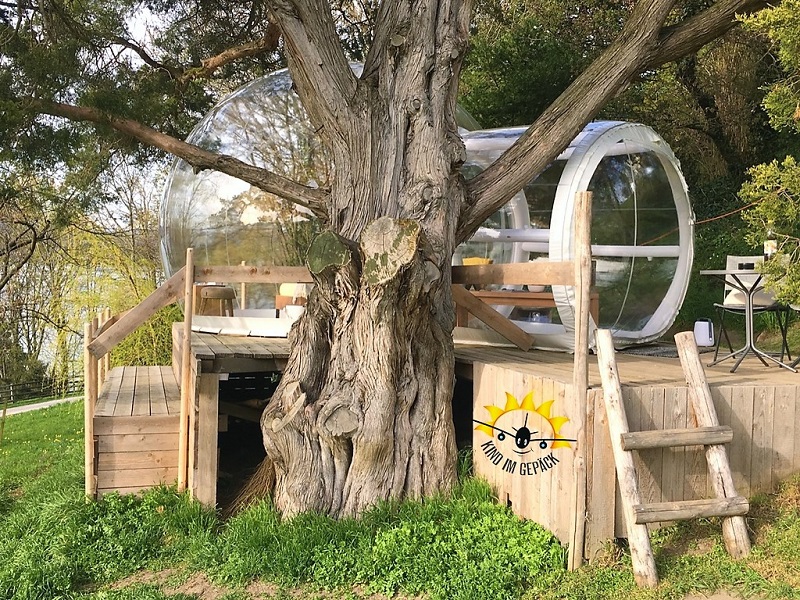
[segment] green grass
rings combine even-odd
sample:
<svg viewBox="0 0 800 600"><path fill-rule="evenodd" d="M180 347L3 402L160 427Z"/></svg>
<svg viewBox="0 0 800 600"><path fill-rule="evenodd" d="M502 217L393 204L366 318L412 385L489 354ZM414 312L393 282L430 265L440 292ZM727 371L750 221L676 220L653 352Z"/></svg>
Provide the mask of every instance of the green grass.
<svg viewBox="0 0 800 600"><path fill-rule="evenodd" d="M225 523L184 496L168 488L155 489L139 499L112 495L93 503L83 498L81 405L69 404L9 418L0 452L0 598L29 599L185 600L194 596L177 592L181 582L199 570L224 589L225 600L245 600L251 597L247 586L255 581L274 583L276 597L360 598L374 594L417 596L433 599L597 599L654 600L682 599L686 593L709 593L724 587L757 598L800 598L800 479L786 484L779 494L754 500L750 523L755 539L753 554L745 561L734 561L724 552L719 522L708 520L666 528L653 535L661 584L657 590L639 590L634 585L628 553L612 545L599 561L572 574L564 569L564 550L549 533L533 523L520 521L505 508L494 503L487 485L467 477L452 495L420 502L386 503L366 513L361 519L336 521L315 514L282 520L268 501L257 504ZM167 573L153 578L139 576L142 572Z"/></svg>

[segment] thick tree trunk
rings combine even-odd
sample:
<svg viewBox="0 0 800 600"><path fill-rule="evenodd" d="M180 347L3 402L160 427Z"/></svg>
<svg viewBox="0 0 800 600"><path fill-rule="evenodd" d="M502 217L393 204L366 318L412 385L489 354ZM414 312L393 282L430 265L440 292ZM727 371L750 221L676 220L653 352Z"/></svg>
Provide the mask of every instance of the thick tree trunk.
<svg viewBox="0 0 800 600"><path fill-rule="evenodd" d="M361 78L356 79L338 52L338 39L319 17L326 3L314 1L273 6L287 41L289 64L298 92L315 126L331 151L336 172L328 212L328 230L312 244L307 261L316 283L305 313L289 334L292 350L283 379L261 418L267 457L265 472L274 471L274 502L286 515L312 510L339 516L352 515L382 499L429 495L449 489L455 481L456 452L451 407L454 380L453 327L450 268L456 229L465 198L460 168L465 152L454 121L457 77L466 44L469 6L461 0L426 0L383 3L374 38Z"/></svg>
<svg viewBox="0 0 800 600"><path fill-rule="evenodd" d="M309 253L309 265L316 282L306 313L291 331L292 353L280 386L261 419L266 451L275 471L274 503L285 515L313 509L337 516L351 516L382 499L426 495L448 489L454 482L455 447L451 405L453 382L453 354L451 332L444 324L452 322L452 307L435 302L449 277L425 257L424 239L420 226L414 221L383 218L370 225L362 236L360 248L328 231L315 241Z"/></svg>

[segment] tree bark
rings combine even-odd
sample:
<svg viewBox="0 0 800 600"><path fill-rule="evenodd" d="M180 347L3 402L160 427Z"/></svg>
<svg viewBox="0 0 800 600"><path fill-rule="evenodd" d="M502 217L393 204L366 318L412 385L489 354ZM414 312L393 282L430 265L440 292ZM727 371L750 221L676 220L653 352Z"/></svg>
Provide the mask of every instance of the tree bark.
<svg viewBox="0 0 800 600"><path fill-rule="evenodd" d="M455 97L458 75L466 46L469 4L458 0L401 1L382 5L384 14L362 77L356 80L347 64L336 59L340 43L316 0L305 2L273 2L273 11L286 40L293 80L315 126L331 150L336 170L328 217L329 229L312 243L307 262L315 282L305 313L290 332L291 352L282 382L262 415L262 429L268 464L275 470L273 498L277 508L287 515L312 510L339 516L352 516L381 500L429 495L448 490L455 482L456 449L451 403L454 380L453 325L450 268L459 209L465 198L460 172L465 153L455 123Z"/></svg>
<svg viewBox="0 0 800 600"><path fill-rule="evenodd" d="M418 222L385 218L374 221L363 233L359 247L329 231L323 234L310 247L308 264L316 283L305 312L290 333L292 352L280 385L262 417L262 429L268 457L276 472L274 502L285 515L312 510L339 516L351 516L383 499L402 497L419 497L447 489L455 482L455 447L451 407L454 363L450 330L442 327L453 315L442 317L432 301L441 287L442 272L426 258L424 236Z"/></svg>

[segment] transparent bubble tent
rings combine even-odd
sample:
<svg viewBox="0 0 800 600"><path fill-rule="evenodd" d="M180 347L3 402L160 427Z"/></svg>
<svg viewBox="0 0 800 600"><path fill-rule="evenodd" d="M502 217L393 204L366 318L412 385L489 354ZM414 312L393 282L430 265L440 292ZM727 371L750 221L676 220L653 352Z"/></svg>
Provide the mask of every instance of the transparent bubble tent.
<svg viewBox="0 0 800 600"><path fill-rule="evenodd" d="M686 293L693 255L693 215L677 159L666 144L652 129L640 124L607 121L590 123L560 156L480 227L473 238L458 249L453 262L519 262L533 260L569 260L572 255L572 212L576 191L593 191L592 248L600 310L598 326L611 329L617 346L649 342L661 336L673 323ZM170 275L184 265L186 247L194 247L197 265L218 264L282 265L302 264L306 249L319 227L308 211L232 177L214 171L195 172L186 162L176 159L167 182L161 210L161 249L164 268ZM306 184L325 186L333 175L331 166L294 92L287 70L281 70L242 87L216 105L186 139L193 144L238 158ZM495 307L535 336L537 347L570 351L573 340L575 296L571 287L553 286L556 309L528 310L517 307ZM463 110L457 116L467 150L464 174L468 179L487 167L525 131L524 127L476 131L477 123ZM273 307L275 290L263 285L248 287L248 309Z"/></svg>

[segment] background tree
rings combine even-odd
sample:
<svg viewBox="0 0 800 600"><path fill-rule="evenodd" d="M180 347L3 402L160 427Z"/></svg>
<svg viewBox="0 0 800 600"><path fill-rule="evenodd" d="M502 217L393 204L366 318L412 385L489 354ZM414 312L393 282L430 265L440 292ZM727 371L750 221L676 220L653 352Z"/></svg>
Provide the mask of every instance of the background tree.
<svg viewBox="0 0 800 600"><path fill-rule="evenodd" d="M5 5L0 100L8 109L0 120L3 150L16 160L48 160L59 168L81 174L85 164L67 160L83 152L110 161L112 148L146 157L151 146L181 157L196 169L216 169L308 208L327 229L310 246L308 264L316 282L304 316L290 332L291 354L281 384L262 415L262 428L267 455L262 471L278 508L288 513L311 510L349 516L380 499L431 494L448 488L455 479L455 447L450 403L454 376L452 334L454 319L449 269L454 249L531 178L543 170L603 106L642 73L693 52L731 28L735 12L762 7L761 0L719 0L687 17L676 0L640 0L626 5L618 34L537 118L524 136L488 169L466 183L459 171L465 155L454 117L460 69L467 48L472 2L459 0L386 1L357 10L366 29L363 75L355 77L349 65L348 43L343 46L340 7L321 0L277 0L220 8L187 35L191 15L205 7L175 2L149 6L159 27L151 44L135 38L129 27L137 4L98 1L77 6L56 3ZM332 158L335 174L328 189L310 187L178 139L186 123L207 105L213 84L201 85L200 78L271 54L270 28L280 30L283 50L298 95ZM194 54L195 40L212 30L228 48L212 55Z"/></svg>
<svg viewBox="0 0 800 600"><path fill-rule="evenodd" d="M745 206L751 206L743 215L749 229L748 241L752 247L759 247L771 229L777 234L779 252L777 259L766 263L764 269L770 276L770 286L781 300L794 304L800 303L800 167L796 161L800 150L800 56L800 1L790 0L744 21L748 29L763 35L773 44L783 70L782 76L769 87L763 102L772 126L789 141L776 148L776 159L755 166L748 171L749 179L742 185L739 195Z"/></svg>

